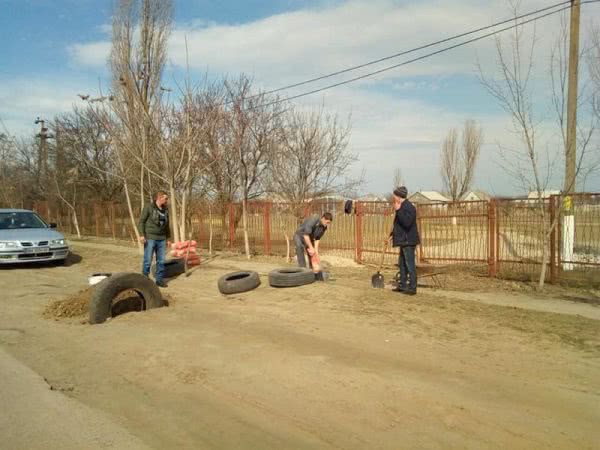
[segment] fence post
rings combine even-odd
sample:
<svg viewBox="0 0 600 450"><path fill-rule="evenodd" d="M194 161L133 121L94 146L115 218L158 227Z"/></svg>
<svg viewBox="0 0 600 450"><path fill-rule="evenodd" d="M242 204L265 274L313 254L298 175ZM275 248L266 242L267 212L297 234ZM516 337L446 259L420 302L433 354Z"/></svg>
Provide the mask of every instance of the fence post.
<svg viewBox="0 0 600 450"><path fill-rule="evenodd" d="M557 201L559 206L558 211L559 219L557 223L557 243L558 241L557 250L557 270L556 268L557 276L557 281L559 281L561 277L563 268L563 212L564 212L563 207L564 197L559 196Z"/></svg>
<svg viewBox="0 0 600 450"><path fill-rule="evenodd" d="M305 204L303 210L303 217L306 218L311 214L311 204Z"/></svg>
<svg viewBox="0 0 600 450"><path fill-rule="evenodd" d="M356 218L355 237L355 244L356 262L360 264L362 262L363 242L363 226L362 222L363 212L363 206L361 202L356 202L355 211Z"/></svg>
<svg viewBox="0 0 600 450"><path fill-rule="evenodd" d="M234 204L230 202L229 209L229 244L230 248L233 248L235 237L235 213Z"/></svg>
<svg viewBox="0 0 600 450"><path fill-rule="evenodd" d="M270 218L271 202L265 202L263 205L264 220L263 218L264 226L264 251L265 255L271 255L271 235Z"/></svg>
<svg viewBox="0 0 600 450"><path fill-rule="evenodd" d="M79 215L80 222L79 227L82 234L84 235L86 234L85 229L87 217L86 216L86 210L85 205L81 205L80 208L80 217Z"/></svg>
<svg viewBox="0 0 600 450"><path fill-rule="evenodd" d="M557 223L555 226L556 212L556 204L557 196L551 196L549 200L550 214L550 225L552 228L550 235L550 282L554 284L557 280L557 273L556 250L556 229Z"/></svg>
<svg viewBox="0 0 600 450"><path fill-rule="evenodd" d="M96 203L94 203L94 213L95 221L96 233L96 237L100 237L100 232L99 217L99 213L98 208L99 210L99 205Z"/></svg>
<svg viewBox="0 0 600 450"><path fill-rule="evenodd" d="M115 215L115 211L114 204L112 201L110 204L110 214L111 228L113 240L116 240L116 232Z"/></svg>
<svg viewBox="0 0 600 450"><path fill-rule="evenodd" d="M423 241L422 220L420 210L418 206L418 204L416 208L417 224L417 229L419 233L420 241L421 241L419 246L418 244L417 261L417 262L422 263L423 261Z"/></svg>
<svg viewBox="0 0 600 450"><path fill-rule="evenodd" d="M204 236L202 231L203 219L204 219L203 212L201 208L200 203L194 207L192 215L190 224L192 232L192 235L196 235L197 242L199 249L202 249L202 245ZM194 233L194 220L198 221L197 222L197 231L198 232Z"/></svg>
<svg viewBox="0 0 600 450"><path fill-rule="evenodd" d="M498 269L497 240L497 203L496 199L491 199L488 204L488 263L489 267L488 271L490 277L496 277Z"/></svg>

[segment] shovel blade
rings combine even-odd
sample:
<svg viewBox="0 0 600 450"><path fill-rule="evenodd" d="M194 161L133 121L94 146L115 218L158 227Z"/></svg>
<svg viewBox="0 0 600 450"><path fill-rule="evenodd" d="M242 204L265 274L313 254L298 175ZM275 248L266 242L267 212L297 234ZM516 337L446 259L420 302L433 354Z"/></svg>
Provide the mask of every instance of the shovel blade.
<svg viewBox="0 0 600 450"><path fill-rule="evenodd" d="M371 282L373 288L383 289L384 287L384 278L382 274L378 272L374 276L373 274Z"/></svg>

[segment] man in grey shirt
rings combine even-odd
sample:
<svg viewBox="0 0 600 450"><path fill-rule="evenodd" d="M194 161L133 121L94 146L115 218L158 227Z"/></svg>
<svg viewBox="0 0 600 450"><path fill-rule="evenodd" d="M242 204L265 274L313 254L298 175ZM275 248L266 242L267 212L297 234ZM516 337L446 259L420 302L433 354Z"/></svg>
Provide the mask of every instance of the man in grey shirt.
<svg viewBox="0 0 600 450"><path fill-rule="evenodd" d="M314 215L304 220L294 235L294 241L296 249L297 260L300 267L306 267L306 262L305 253L308 253L309 256L318 255L319 242L333 218L331 213L325 212L321 217Z"/></svg>

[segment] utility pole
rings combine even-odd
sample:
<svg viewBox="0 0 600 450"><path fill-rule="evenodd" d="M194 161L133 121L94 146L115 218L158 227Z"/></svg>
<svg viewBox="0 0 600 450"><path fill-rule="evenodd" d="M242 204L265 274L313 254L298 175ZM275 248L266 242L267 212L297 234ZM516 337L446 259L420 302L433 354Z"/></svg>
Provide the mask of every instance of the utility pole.
<svg viewBox="0 0 600 450"><path fill-rule="evenodd" d="M33 122L40 125L40 132L35 136L40 139L38 152L37 180L40 191L46 196L48 187L47 185L48 179L48 164L47 139L54 137L48 133L48 128L45 127L45 120L38 118Z"/></svg>
<svg viewBox="0 0 600 450"><path fill-rule="evenodd" d="M577 113L578 91L579 40L580 18L580 0L571 0L570 19L570 24L568 82L567 121L565 159L565 167L564 192L566 194L573 193L576 189L576 173L577 157L576 153L577 131Z"/></svg>
<svg viewBox="0 0 600 450"><path fill-rule="evenodd" d="M578 74L579 56L580 0L571 0L570 19L568 84L566 145L565 154L565 175L563 193L564 195L562 209L562 259L567 262L562 265L563 270L573 270L575 235L575 220L572 195L576 190L577 154L576 153L577 133Z"/></svg>

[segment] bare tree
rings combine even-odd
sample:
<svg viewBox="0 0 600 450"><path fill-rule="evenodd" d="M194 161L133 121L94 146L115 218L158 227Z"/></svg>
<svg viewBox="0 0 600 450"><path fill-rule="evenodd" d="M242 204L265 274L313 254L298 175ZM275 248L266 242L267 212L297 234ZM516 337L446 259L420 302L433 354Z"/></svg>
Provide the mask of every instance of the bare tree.
<svg viewBox="0 0 600 450"><path fill-rule="evenodd" d="M271 155L276 149L280 119L283 113L282 103L276 102L263 94L252 95L250 79L243 74L240 78L231 83L225 82L231 109L229 113L227 126L232 136L230 140L230 153L237 166L238 182L242 203L242 225L244 237L245 253L249 260L250 252L248 232L248 201L261 195L266 187L266 179L269 167L272 160Z"/></svg>
<svg viewBox="0 0 600 450"><path fill-rule="evenodd" d="M16 207L18 199L16 197L15 177L17 176L17 166L16 161L17 151L15 139L7 133L0 133L0 204L4 205L7 207Z"/></svg>
<svg viewBox="0 0 600 450"><path fill-rule="evenodd" d="M337 116L328 114L321 109L307 113L294 110L287 111L283 121L278 142L278 150L272 153L271 174L271 190L293 205L298 218L302 218L302 209L308 201L331 194L353 189L362 184L362 177L350 178L346 176L350 167L358 158L347 150L350 124L341 124Z"/></svg>
<svg viewBox="0 0 600 450"><path fill-rule="evenodd" d="M132 172L137 170L139 174L137 185L140 211L143 207L146 190L146 180L157 174L150 169L156 155L149 153L157 149L162 123L157 127L156 120L161 115L156 111L161 109L162 92L160 84L166 57L167 40L171 30L172 0L118 0L113 17L113 31L110 64L113 79L112 94L91 99L87 96L79 95L90 103L101 102L88 109L101 125L107 135L105 140L113 147L114 172L95 165L96 170L115 176L121 180L134 233L139 239L132 196L132 190L136 183L132 181Z"/></svg>
<svg viewBox="0 0 600 450"><path fill-rule="evenodd" d="M403 176L402 171L400 168L396 168L394 172L393 185L394 189L396 187L403 186L405 185L405 181Z"/></svg>
<svg viewBox="0 0 600 450"><path fill-rule="evenodd" d="M590 79L589 87L589 92L582 96L582 102L590 105L593 121L589 127L595 129L600 121L600 27L596 23L591 30L590 34L589 47L583 49ZM584 166L582 176L582 183L584 187L588 176L597 174L600 169L600 147L597 143L593 146L591 144L587 154L588 159Z"/></svg>
<svg viewBox="0 0 600 450"><path fill-rule="evenodd" d="M78 180L84 189L82 193L89 198L100 199L106 201L114 201L122 192L122 184L120 178L114 174L118 173L115 160L115 150L110 138L91 105L82 109L75 107L72 112L55 118L52 125L55 130L56 140L56 151L55 170L60 174L72 168L76 169Z"/></svg>
<svg viewBox="0 0 600 450"><path fill-rule="evenodd" d="M140 211L143 207L146 194L146 179L152 178L146 163L152 158L151 151L155 148L157 131L152 125L151 121L161 103L161 81L166 57L167 41L171 31L172 17L172 0L119 0L113 16L113 31L110 63L113 79L112 111L118 118L122 125L122 130L126 135L122 140L130 153L135 153L139 174Z"/></svg>
<svg viewBox="0 0 600 450"><path fill-rule="evenodd" d="M465 122L461 144L458 140L458 134L456 129L451 129L448 134L443 143L441 155L441 174L445 190L447 191L454 202L459 201L471 188L474 176L476 166L482 142L482 131L472 119Z"/></svg>
<svg viewBox="0 0 600 450"><path fill-rule="evenodd" d="M519 137L520 147L514 149L501 145L499 147L504 170L518 181L524 189L531 190L532 186L536 193L535 208L542 224L540 235L542 251L541 267L538 282L538 289L543 290L549 258L548 243L552 232L555 228L560 214L551 223L548 217L549 213L546 207L545 192L551 178L554 163L565 151L564 144L551 152L550 145L540 145L538 141L538 120L534 111L532 75L534 65L535 29L532 37L528 43L522 26L516 26L507 45L498 36L495 41L496 45L497 63L501 76L495 79L485 75L483 69L479 67L480 77L482 84L508 114L512 121L515 134ZM551 67L553 74L554 96L553 103L556 110L561 133L565 135L565 122L564 118L566 66L564 48L565 32L562 33L553 53ZM584 155L594 131L594 126L579 136L578 143L579 156L576 173L580 173ZM510 1L512 12L516 17L519 2Z"/></svg>

